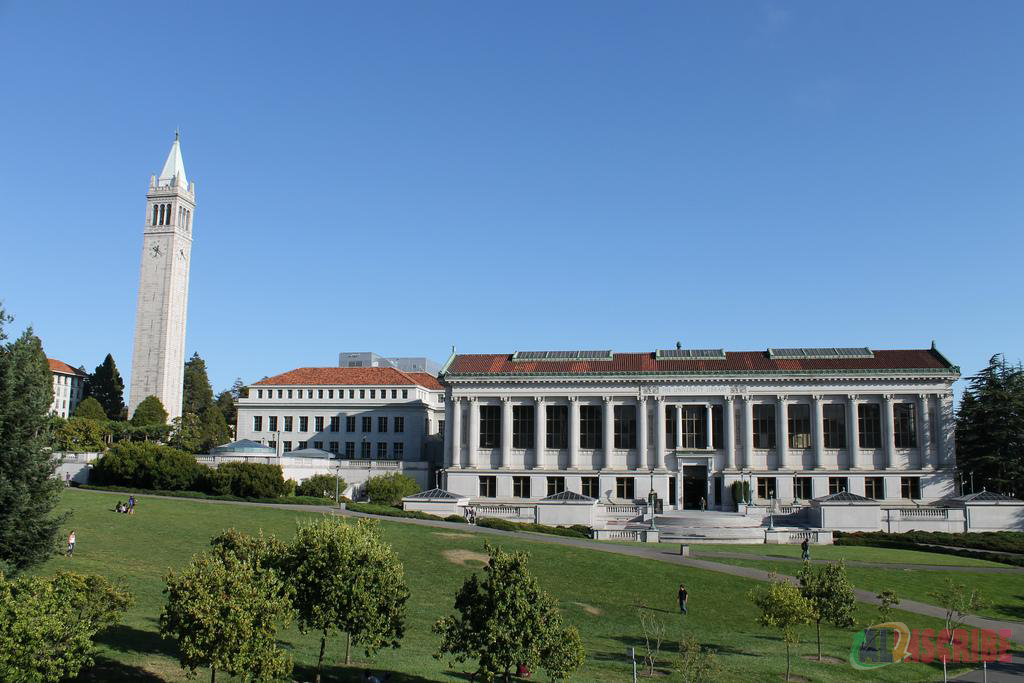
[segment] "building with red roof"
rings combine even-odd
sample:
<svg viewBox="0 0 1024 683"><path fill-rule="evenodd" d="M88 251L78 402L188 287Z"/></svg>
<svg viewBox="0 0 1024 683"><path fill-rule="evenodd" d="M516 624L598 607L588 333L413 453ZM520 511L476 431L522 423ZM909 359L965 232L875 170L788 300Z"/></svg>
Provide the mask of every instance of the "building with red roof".
<svg viewBox="0 0 1024 683"><path fill-rule="evenodd" d="M87 374L84 370L73 367L64 361L48 358L48 364L53 377L53 402L51 406L51 414L66 418L72 415L83 397L84 385Z"/></svg>

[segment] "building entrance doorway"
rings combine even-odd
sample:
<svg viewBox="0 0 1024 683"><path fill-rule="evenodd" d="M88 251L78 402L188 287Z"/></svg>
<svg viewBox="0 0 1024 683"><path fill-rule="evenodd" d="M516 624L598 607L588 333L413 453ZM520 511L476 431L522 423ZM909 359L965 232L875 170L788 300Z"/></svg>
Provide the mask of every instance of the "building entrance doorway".
<svg viewBox="0 0 1024 683"><path fill-rule="evenodd" d="M683 467L682 496L683 510L699 510L701 498L705 498L706 505L710 507L710 501L706 501L708 485L708 468L703 465L688 465Z"/></svg>

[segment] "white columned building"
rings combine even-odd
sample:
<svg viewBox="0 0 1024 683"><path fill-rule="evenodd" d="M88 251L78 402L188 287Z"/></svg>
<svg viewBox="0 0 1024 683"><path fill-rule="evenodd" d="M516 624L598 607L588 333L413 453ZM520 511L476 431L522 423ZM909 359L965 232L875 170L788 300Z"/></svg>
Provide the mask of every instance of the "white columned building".
<svg viewBox="0 0 1024 683"><path fill-rule="evenodd" d="M177 133L159 178L152 175L148 192L142 250L128 412L130 416L145 398L153 394L161 401L171 420L181 415L186 326L193 216L195 208L195 184L187 181Z"/></svg>
<svg viewBox="0 0 1024 683"><path fill-rule="evenodd" d="M733 510L732 484L750 481L754 502L801 502L843 491L893 504L903 501L929 502L954 495L955 449L952 434L952 384L961 374L934 346L930 349L806 348L740 352L677 349L638 353L602 351L524 352L479 355L453 354L442 369L450 428L446 430L444 489L481 501L533 501L566 491L613 503L645 500L652 489L667 509L713 508Z"/></svg>

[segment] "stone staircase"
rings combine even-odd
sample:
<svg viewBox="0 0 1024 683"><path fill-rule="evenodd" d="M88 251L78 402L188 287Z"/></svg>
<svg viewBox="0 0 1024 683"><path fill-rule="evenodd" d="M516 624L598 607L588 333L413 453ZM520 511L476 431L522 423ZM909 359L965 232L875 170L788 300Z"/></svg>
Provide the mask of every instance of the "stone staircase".
<svg viewBox="0 0 1024 683"><path fill-rule="evenodd" d="M729 512L705 511L677 511L656 516L655 520L660 536L660 540L674 542L711 543L724 544L760 544L765 542L765 534L768 524L767 518L752 516ZM776 516L775 528L800 528L798 523L782 523L783 516ZM798 515L794 515L794 522Z"/></svg>

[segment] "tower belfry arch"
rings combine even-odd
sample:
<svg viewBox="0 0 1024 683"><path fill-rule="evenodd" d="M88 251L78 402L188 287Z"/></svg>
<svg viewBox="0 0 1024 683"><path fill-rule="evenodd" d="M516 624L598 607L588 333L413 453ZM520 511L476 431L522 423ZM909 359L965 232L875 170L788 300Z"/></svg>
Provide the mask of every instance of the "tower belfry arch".
<svg viewBox="0 0 1024 683"><path fill-rule="evenodd" d="M188 181L182 156L179 136L177 131L160 176L152 175L148 190L141 260L129 401L129 415L133 414L137 406L148 396L155 395L164 406L170 420L181 415L188 292L191 257L193 215L195 208L195 184Z"/></svg>

